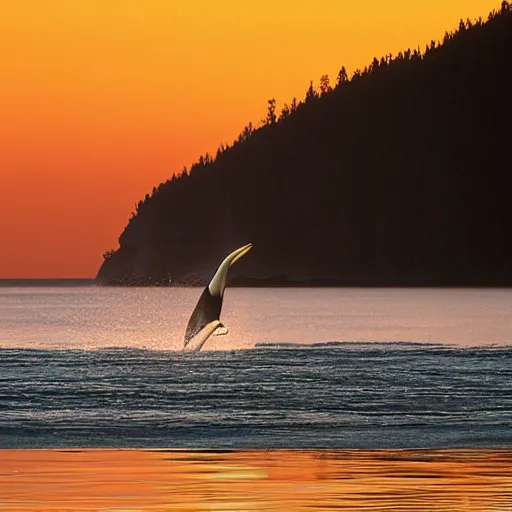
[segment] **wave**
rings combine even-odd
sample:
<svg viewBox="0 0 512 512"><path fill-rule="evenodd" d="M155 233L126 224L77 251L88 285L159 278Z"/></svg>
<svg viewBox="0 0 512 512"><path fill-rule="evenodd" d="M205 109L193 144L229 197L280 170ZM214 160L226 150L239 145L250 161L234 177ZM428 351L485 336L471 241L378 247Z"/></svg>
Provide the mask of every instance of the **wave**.
<svg viewBox="0 0 512 512"><path fill-rule="evenodd" d="M303 343L293 342L259 342L255 344L254 348L339 348L393 348L391 347L406 348L410 347L415 348L420 348L430 347L435 348L456 346L440 343L404 341L324 341L320 342Z"/></svg>
<svg viewBox="0 0 512 512"><path fill-rule="evenodd" d="M292 343L259 344L251 350L214 351L192 354L127 347L111 347L94 350L49 350L4 348L0 350L0 448L91 447L228 448L232 447L277 448L318 447L323 448L512 447L512 347L452 347L410 342L393 343L320 342L307 345Z"/></svg>
<svg viewBox="0 0 512 512"><path fill-rule="evenodd" d="M184 354L181 350L130 346L115 346L80 348L57 347L49 348L27 347L0 347L0 354L11 354L18 353L48 355L55 353L80 355L90 353L119 355L170 354L182 354L187 357L200 356L206 354L256 351L277 350L299 351L308 350L327 350L331 349L357 351L412 351L416 350L427 351L431 350L440 351L472 351L512 351L512 344L465 345L449 343L405 341L320 341L307 343L301 342L256 342L253 347L242 348L218 349L211 351L207 348L201 352Z"/></svg>

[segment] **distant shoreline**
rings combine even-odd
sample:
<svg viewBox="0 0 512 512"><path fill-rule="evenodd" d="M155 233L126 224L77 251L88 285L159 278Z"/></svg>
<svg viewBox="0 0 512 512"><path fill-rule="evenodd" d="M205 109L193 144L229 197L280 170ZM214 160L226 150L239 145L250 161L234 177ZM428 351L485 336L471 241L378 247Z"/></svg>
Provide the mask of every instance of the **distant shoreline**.
<svg viewBox="0 0 512 512"><path fill-rule="evenodd" d="M97 286L98 282L93 278L2 278L0 281L0 287L18 287L53 286L57 287L60 286L64 287L71 286Z"/></svg>
<svg viewBox="0 0 512 512"><path fill-rule="evenodd" d="M375 282L371 281L315 278L302 280L298 279L290 279L283 276L274 276L266 278L258 278L237 276L228 281L228 287L233 288L512 288L512 283L460 282L424 282L420 281L410 282ZM170 283L139 281L105 283L93 278L5 278L0 280L0 288L13 287L89 287L93 286L127 288L139 287L144 288L203 288L208 282L201 280L193 280L189 282L174 282Z"/></svg>
<svg viewBox="0 0 512 512"><path fill-rule="evenodd" d="M512 288L512 282L491 282L476 279L472 281L456 280L429 280L425 279L407 280L375 280L324 278L308 278L300 279L290 278L284 275L276 275L267 277L261 277L235 276L228 280L228 287L233 288ZM109 287L161 287L170 288L193 287L203 287L207 285L207 280L195 276L190 279L172 281L143 279L105 282L98 279L98 285Z"/></svg>

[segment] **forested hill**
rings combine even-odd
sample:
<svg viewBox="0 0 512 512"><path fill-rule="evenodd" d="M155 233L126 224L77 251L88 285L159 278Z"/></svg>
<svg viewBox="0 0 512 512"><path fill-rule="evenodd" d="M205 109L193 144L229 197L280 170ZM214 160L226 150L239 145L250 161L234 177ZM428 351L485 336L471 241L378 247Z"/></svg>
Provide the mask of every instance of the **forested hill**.
<svg viewBox="0 0 512 512"><path fill-rule="evenodd" d="M158 186L140 204L120 237L120 249L108 252L97 276L101 282L113 284L187 283L209 277L223 257L234 248L252 241L255 249L232 268L232 275L299 280L308 283L399 285L512 285L512 191L510 187L512 139L512 6L505 2L485 20L461 22L456 32L447 33L442 43L433 41L427 48L382 57L349 78L343 67L332 85L325 75L317 88L311 85L302 101L294 100L279 113L270 99L265 123L256 130L250 123L231 146L221 146L214 157L206 155L182 174Z"/></svg>

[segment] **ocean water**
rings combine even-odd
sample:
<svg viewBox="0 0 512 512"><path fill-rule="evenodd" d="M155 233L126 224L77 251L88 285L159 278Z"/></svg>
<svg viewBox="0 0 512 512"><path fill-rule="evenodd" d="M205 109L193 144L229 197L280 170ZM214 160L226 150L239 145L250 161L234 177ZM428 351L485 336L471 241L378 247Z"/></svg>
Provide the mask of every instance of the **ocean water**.
<svg viewBox="0 0 512 512"><path fill-rule="evenodd" d="M462 347L512 345L512 289L410 289L276 288L256 289L228 288L225 293L222 321L230 330L229 335L210 338L205 347L207 351L222 350L252 349L258 343L312 343L338 341L394 342L398 341L432 343ZM181 351L187 322L202 290L198 288L109 288L94 286L20 286L14 287L0 286L0 348L61 349L97 349L126 347L168 351Z"/></svg>
<svg viewBox="0 0 512 512"><path fill-rule="evenodd" d="M230 334L210 339L201 353L181 353L184 328L201 290L196 288L126 288L76 287L0 287L0 448L53 448L252 449L383 449L512 448L512 289L227 289L222 318Z"/></svg>
<svg viewBox="0 0 512 512"><path fill-rule="evenodd" d="M301 512L335 511L414 512L512 512L512 451L494 450L371 450L276 450L235 451L105 450L0 450L0 510L6 512L170 512L230 511Z"/></svg>

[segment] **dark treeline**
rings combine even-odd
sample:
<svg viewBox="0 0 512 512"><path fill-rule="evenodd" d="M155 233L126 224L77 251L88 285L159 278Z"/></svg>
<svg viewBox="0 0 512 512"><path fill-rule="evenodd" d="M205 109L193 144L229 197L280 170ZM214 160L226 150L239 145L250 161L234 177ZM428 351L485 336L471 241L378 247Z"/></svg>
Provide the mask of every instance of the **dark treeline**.
<svg viewBox="0 0 512 512"><path fill-rule="evenodd" d="M334 82L322 76L318 87L311 83L303 100L294 99L279 110L274 99L269 100L267 115L260 128L249 123L232 145L221 145L215 156L205 154L187 170L158 186L140 202L119 240L120 249L107 252L97 278L109 284L141 284L188 283L208 277L222 258L236 247L252 241L256 248L233 269L233 273L272 281L271 275L282 285L289 279L310 283L333 283L383 285L512 285L512 203L508 176L511 172L512 68L512 7L505 1L499 10L490 14L486 21L461 21L457 30L446 34L442 42L433 41L423 50L410 50L376 59L363 70L356 70L350 79L343 66Z"/></svg>

